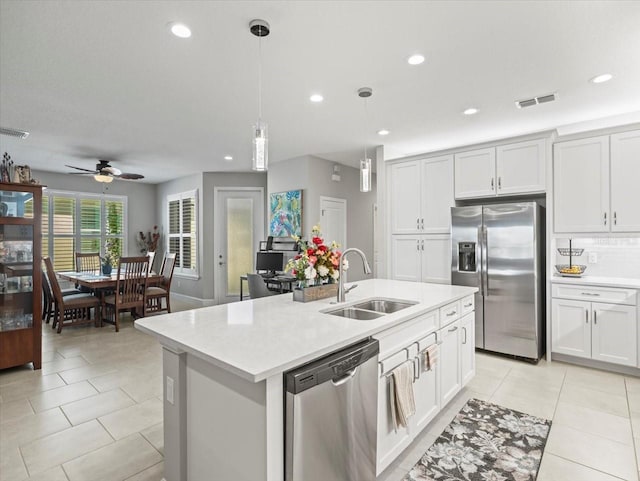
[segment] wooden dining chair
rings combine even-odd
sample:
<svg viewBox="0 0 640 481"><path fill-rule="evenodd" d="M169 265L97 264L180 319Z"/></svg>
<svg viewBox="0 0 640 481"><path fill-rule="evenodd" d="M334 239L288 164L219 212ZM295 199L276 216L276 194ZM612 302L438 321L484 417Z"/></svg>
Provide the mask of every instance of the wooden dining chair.
<svg viewBox="0 0 640 481"><path fill-rule="evenodd" d="M162 280L160 284L156 286L151 286L146 289L146 299L147 297L146 308L146 312L160 312L165 310L169 313L171 312L170 303L170 288L175 265L176 257L176 253L167 253L164 257L160 273ZM163 300L164 298L166 307L163 308Z"/></svg>
<svg viewBox="0 0 640 481"><path fill-rule="evenodd" d="M146 292L149 269L148 256L141 256L137 257L121 257L118 263L116 289L114 294L107 296L104 300L107 318L100 320L114 324L117 333L119 330L119 321L120 313L128 310L132 312L132 316L139 315L143 317L145 312L146 296Z"/></svg>
<svg viewBox="0 0 640 481"><path fill-rule="evenodd" d="M75 252L75 258L76 272L82 272L100 274L101 264L100 256L98 252L87 253ZM91 292L91 290L84 286L80 286L76 285L76 289L77 289L81 292Z"/></svg>
<svg viewBox="0 0 640 481"><path fill-rule="evenodd" d="M153 269L153 266L156 252L148 252L147 254L149 261L149 269L150 273Z"/></svg>
<svg viewBox="0 0 640 481"><path fill-rule="evenodd" d="M57 333L61 333L63 326L75 325L92 323L96 324L100 302L95 296L85 293L63 296L51 259L48 256L43 258L45 265L48 281L54 301L55 310L53 317L52 328L57 327ZM92 319L91 312L92 307L94 310L94 316Z"/></svg>

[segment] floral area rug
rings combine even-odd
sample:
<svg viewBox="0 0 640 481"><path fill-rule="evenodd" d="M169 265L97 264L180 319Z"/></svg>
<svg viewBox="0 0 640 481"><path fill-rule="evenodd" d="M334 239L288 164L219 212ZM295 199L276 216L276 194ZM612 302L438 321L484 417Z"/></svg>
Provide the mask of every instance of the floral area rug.
<svg viewBox="0 0 640 481"><path fill-rule="evenodd" d="M532 481L536 479L542 456L552 422L477 399L471 399L467 403L443 432L402 481Z"/></svg>

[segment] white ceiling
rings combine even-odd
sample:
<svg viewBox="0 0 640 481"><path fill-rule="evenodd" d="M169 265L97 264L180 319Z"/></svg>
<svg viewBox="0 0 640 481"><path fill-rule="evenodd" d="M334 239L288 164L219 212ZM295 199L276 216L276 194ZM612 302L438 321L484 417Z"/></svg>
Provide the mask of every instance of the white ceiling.
<svg viewBox="0 0 640 481"><path fill-rule="evenodd" d="M384 144L387 157L397 157L537 131L598 118L617 116L638 121L640 110L640 1L462 1L458 2L360 1L28 1L0 0L0 126L31 131L26 141L0 135L0 150L36 169L67 172L66 163L92 169L97 158L112 159L122 171L144 173L148 182L158 182L201 171L245 171L250 169L251 127L257 116L257 80L258 40L247 31L250 19L263 18L271 24L272 34L263 40L263 117L269 125L271 162L311 154L354 166L364 147ZM513 101L558 92L558 101L518 111ZM185 41L169 34L167 23L180 20L191 27L193 36ZM369 100L366 130L364 103L355 93L362 85L374 88L374 96ZM426 56L424 65L409 67L405 59L417 51ZM607 71L615 76L609 83L594 85L588 79ZM316 91L326 98L322 104L311 104L307 98ZM469 105L481 110L475 117L460 114ZM392 133L382 139L375 132L384 126ZM224 162L223 155L233 155L234 162Z"/></svg>

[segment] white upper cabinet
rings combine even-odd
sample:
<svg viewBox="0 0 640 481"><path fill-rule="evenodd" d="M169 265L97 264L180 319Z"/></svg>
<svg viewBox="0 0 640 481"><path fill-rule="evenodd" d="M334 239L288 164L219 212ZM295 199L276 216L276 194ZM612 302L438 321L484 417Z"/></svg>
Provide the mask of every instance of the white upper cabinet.
<svg viewBox="0 0 640 481"><path fill-rule="evenodd" d="M450 233L450 207L454 205L453 188L453 157L449 155L440 157L397 163L390 166L389 185L391 234Z"/></svg>
<svg viewBox="0 0 640 481"><path fill-rule="evenodd" d="M455 199L463 199L537 193L545 193L546 165L546 139L537 139L510 144L455 154Z"/></svg>
<svg viewBox="0 0 640 481"><path fill-rule="evenodd" d="M544 138L496 147L497 195L512 195L526 193L544 192L546 181L546 143Z"/></svg>
<svg viewBox="0 0 640 481"><path fill-rule="evenodd" d="M495 148L488 148L460 153L455 155L455 198L458 199L496 196L495 161Z"/></svg>
<svg viewBox="0 0 640 481"><path fill-rule="evenodd" d="M612 135L610 141L611 196L611 231L618 232L640 232L640 130L628 132Z"/></svg>
<svg viewBox="0 0 640 481"><path fill-rule="evenodd" d="M555 232L608 232L611 220L609 205L609 136L603 136L554 144L553 174L554 180L554 220Z"/></svg>

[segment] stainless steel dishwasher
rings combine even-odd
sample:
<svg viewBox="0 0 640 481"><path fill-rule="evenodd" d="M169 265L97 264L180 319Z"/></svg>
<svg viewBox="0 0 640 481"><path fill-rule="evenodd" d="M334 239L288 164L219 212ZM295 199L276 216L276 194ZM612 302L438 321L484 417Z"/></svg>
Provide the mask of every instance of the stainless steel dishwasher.
<svg viewBox="0 0 640 481"><path fill-rule="evenodd" d="M377 362L379 347L377 340L368 339L309 363L286 373L285 378L286 405L285 428L285 481L375 481L376 460L377 390Z"/></svg>

